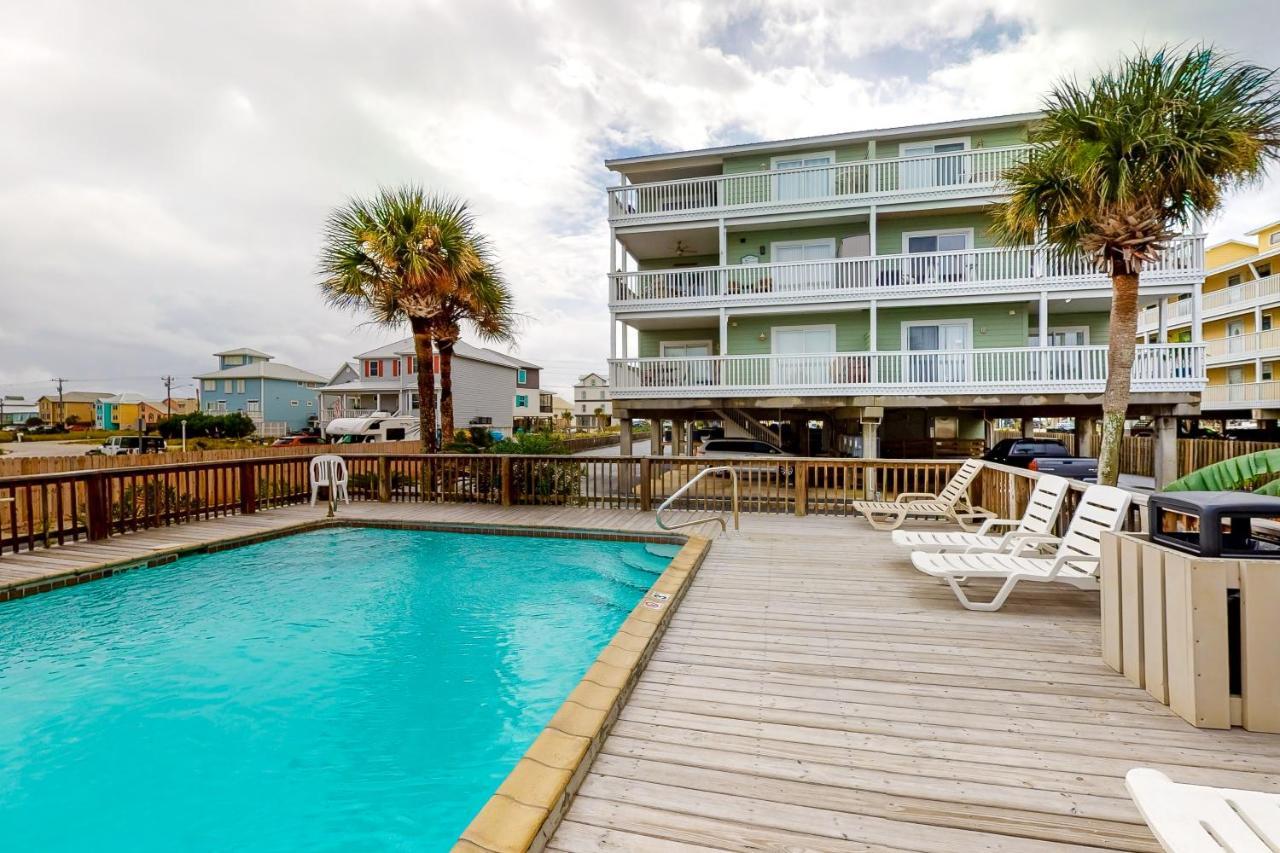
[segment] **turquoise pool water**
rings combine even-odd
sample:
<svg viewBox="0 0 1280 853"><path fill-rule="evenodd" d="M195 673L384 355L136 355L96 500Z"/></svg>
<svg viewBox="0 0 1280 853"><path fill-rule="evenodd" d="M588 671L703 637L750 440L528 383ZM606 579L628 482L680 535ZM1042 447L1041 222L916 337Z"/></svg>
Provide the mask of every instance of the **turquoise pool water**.
<svg viewBox="0 0 1280 853"><path fill-rule="evenodd" d="M337 527L210 554L0 605L0 848L13 851L340 850L446 850L549 719L668 560L632 543Z"/></svg>

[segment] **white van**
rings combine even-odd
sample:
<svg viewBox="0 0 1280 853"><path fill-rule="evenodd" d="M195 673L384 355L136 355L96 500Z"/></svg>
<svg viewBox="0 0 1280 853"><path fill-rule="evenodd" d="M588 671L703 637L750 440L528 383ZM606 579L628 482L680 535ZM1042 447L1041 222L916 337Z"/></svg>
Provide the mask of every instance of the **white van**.
<svg viewBox="0 0 1280 853"><path fill-rule="evenodd" d="M338 418L329 422L325 428L325 434L334 443L343 444L413 440L420 439L420 423L418 417L393 416L386 412L376 412L367 417L351 418Z"/></svg>

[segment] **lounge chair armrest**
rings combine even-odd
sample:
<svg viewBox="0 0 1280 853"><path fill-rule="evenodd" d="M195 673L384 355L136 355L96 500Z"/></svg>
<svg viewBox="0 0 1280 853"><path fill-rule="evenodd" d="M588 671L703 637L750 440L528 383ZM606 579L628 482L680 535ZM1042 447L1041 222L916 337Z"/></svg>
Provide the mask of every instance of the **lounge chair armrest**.
<svg viewBox="0 0 1280 853"><path fill-rule="evenodd" d="M1012 553L1019 556L1023 556L1030 552L1035 553L1042 545L1056 545L1061 541L1060 537L1052 535L1018 531L1013 531L1005 535L1005 544L1017 544Z"/></svg>
<svg viewBox="0 0 1280 853"><path fill-rule="evenodd" d="M978 522L987 520L995 517L995 513L982 507L968 507L962 511L958 509L954 515L955 520L959 523L964 530L968 532L975 532L978 528Z"/></svg>
<svg viewBox="0 0 1280 853"><path fill-rule="evenodd" d="M1100 557L1086 555L1061 553L1055 556L1048 578L1056 577L1066 563L1100 563Z"/></svg>
<svg viewBox="0 0 1280 853"><path fill-rule="evenodd" d="M935 494L919 492L906 492L898 495L895 502L902 503L909 503L915 501L920 501L924 500L931 501L938 500L938 496Z"/></svg>
<svg viewBox="0 0 1280 853"><path fill-rule="evenodd" d="M1021 523L1021 519L986 518L976 532L980 536L988 534L993 527L1002 526L1015 526Z"/></svg>

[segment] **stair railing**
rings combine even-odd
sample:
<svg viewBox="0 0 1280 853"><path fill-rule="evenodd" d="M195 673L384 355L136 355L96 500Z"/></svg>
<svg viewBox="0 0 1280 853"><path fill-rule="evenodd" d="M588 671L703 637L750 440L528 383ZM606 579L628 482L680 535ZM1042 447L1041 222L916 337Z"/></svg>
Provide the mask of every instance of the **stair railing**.
<svg viewBox="0 0 1280 853"><path fill-rule="evenodd" d="M695 525L712 522L719 523L723 532L728 532L724 514L695 519L670 525L663 521L662 514L678 498L703 477L716 472L729 472L732 482L732 510L733 524L735 531L740 529L739 494L739 478L737 470L730 466L717 466L703 469L666 499L657 509L655 519L657 526L664 530L674 530Z"/></svg>

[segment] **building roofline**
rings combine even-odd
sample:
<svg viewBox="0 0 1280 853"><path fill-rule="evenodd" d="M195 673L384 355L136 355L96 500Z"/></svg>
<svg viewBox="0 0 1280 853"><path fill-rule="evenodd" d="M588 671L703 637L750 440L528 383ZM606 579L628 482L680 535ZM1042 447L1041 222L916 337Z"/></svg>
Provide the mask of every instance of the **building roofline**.
<svg viewBox="0 0 1280 853"><path fill-rule="evenodd" d="M1280 254L1280 245L1274 248L1264 252L1259 252L1236 260L1227 262L1205 270L1205 275L1212 275L1240 267L1249 265L1261 260L1267 260L1275 257Z"/></svg>
<svg viewBox="0 0 1280 853"><path fill-rule="evenodd" d="M733 145L608 159L604 161L605 167L615 171L620 167L706 158L713 158L764 151L779 150L825 145L836 145L876 138L913 135L923 133L944 132L967 128L995 127L1029 122L1042 118L1043 112L1035 111L951 121L856 131L833 134L737 144Z"/></svg>
<svg viewBox="0 0 1280 853"><path fill-rule="evenodd" d="M1248 236L1254 236L1258 235L1262 232L1280 225L1280 220L1277 220L1244 233Z"/></svg>

